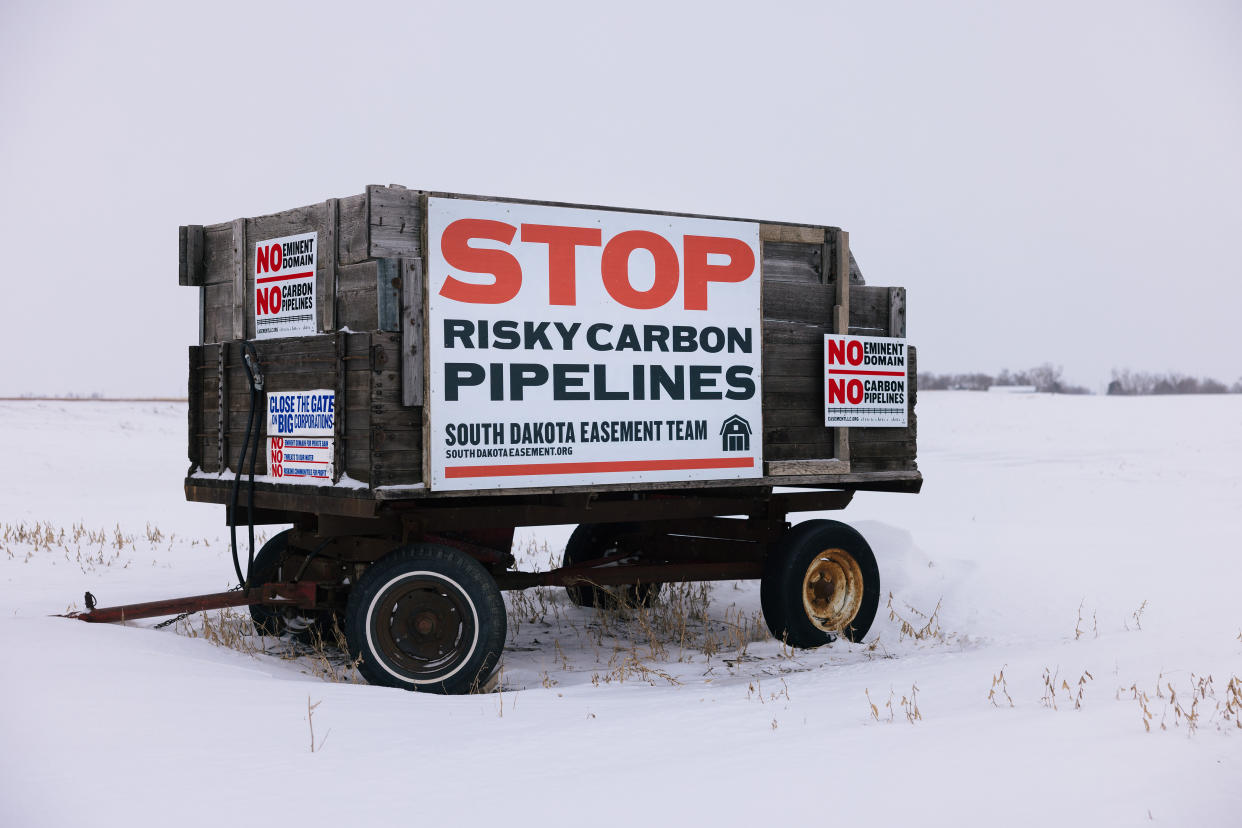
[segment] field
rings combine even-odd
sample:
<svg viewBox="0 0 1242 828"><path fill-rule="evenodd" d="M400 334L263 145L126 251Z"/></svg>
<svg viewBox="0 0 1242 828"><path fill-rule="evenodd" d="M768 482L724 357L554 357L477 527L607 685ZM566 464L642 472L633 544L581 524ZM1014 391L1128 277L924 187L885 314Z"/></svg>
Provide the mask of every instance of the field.
<svg viewBox="0 0 1242 828"><path fill-rule="evenodd" d="M510 635L498 692L447 699L357 684L341 653L248 636L244 617L216 613L157 628L158 620L90 626L48 615L80 607L86 589L107 605L228 589L233 578L222 508L183 502L185 413L178 403L0 401L0 648L8 663L0 689L0 824L15 826L162 824L364 824L377 821L499 825L776 824L799 819L838 825L1238 825L1242 808L1242 542L1242 396L1117 398L935 392L919 396L921 495L860 494L840 518L860 529L877 552L885 594L879 619L865 642L792 652L765 636L755 583L676 588L651 612L600 613L571 607L558 589L510 595ZM521 555L542 565L557 555L572 526L518 530Z"/></svg>

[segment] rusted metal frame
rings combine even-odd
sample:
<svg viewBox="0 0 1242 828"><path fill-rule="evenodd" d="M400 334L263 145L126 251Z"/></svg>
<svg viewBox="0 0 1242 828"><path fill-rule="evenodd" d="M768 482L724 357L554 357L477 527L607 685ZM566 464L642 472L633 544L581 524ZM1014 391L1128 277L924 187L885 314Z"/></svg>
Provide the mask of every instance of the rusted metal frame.
<svg viewBox="0 0 1242 828"><path fill-rule="evenodd" d="M72 613L63 616L89 622L102 623L132 620L248 605L262 604L268 606L293 606L305 609L313 608L317 601L317 584L312 581L300 581L292 584L274 583L251 589L209 594L103 608L95 608L86 612Z"/></svg>
<svg viewBox="0 0 1242 828"><path fill-rule="evenodd" d="M654 528L662 535L670 535L745 541L768 541L772 533L770 521L762 519L747 519L712 516L714 517L661 521ZM639 529L638 534L643 534L643 530Z"/></svg>
<svg viewBox="0 0 1242 828"><path fill-rule="evenodd" d="M678 564L684 562L713 562L762 560L769 541L716 538L706 538L690 535L659 534L624 536L617 539L617 555L576 562L575 569L589 569L596 566L616 566L618 560L629 561L636 565L657 564Z"/></svg>
<svg viewBox="0 0 1242 828"><path fill-rule="evenodd" d="M331 537L367 535L398 540L402 540L402 524L398 515L388 514L372 517L358 517L329 514L318 515L314 536L320 540Z"/></svg>
<svg viewBox="0 0 1242 828"><path fill-rule="evenodd" d="M783 513L809 511L825 511L845 509L851 501L854 493L853 488L846 490L820 490L801 492L775 492L772 497L772 509Z"/></svg>
<svg viewBox="0 0 1242 828"><path fill-rule="evenodd" d="M341 536L326 538L313 531L294 529L289 539L290 555L307 555L313 551L326 558L351 562L368 562L377 560L391 551L396 545L393 540L388 538L359 535Z"/></svg>
<svg viewBox="0 0 1242 828"><path fill-rule="evenodd" d="M757 502L739 499L684 497L597 501L584 505L573 506L533 502L512 504L498 503L486 506L459 504L444 506L428 501L409 502L401 512L403 520L416 532L476 528L482 525L507 525L522 526L625 522L634 520L648 522L733 514L746 515L756 512ZM403 509L390 501L389 507Z"/></svg>
<svg viewBox="0 0 1242 828"><path fill-rule="evenodd" d="M256 508L251 513L245 503L237 505L236 514L236 525L241 526L251 523L255 525L272 525L287 524L293 522L295 515L285 510ZM232 505L225 503L225 515L226 525L230 524L234 515Z"/></svg>
<svg viewBox="0 0 1242 828"><path fill-rule="evenodd" d="M637 583L668 583L672 582L759 579L762 575L762 561L735 561L729 562L681 563L665 563L583 568L579 565L543 572L507 572L495 575L497 586L503 590L523 589L535 586L566 586L583 583L605 586L613 586Z"/></svg>
<svg viewBox="0 0 1242 828"><path fill-rule="evenodd" d="M433 534L427 534L422 537L423 542L433 543L457 549L486 565L505 567L511 566L515 562L515 558L508 549L502 550L495 549L459 538L449 537Z"/></svg>

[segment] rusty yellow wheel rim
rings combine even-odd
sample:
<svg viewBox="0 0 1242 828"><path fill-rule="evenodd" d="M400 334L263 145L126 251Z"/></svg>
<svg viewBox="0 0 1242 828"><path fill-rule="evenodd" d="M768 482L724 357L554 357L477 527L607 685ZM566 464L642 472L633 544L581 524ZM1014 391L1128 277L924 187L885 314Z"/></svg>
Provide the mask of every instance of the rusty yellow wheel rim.
<svg viewBox="0 0 1242 828"><path fill-rule="evenodd" d="M847 628L857 615L861 607L864 589L862 571L856 560L843 549L835 548L824 550L814 556L805 572L802 594L804 608L808 618L815 627L826 632L838 632Z"/></svg>

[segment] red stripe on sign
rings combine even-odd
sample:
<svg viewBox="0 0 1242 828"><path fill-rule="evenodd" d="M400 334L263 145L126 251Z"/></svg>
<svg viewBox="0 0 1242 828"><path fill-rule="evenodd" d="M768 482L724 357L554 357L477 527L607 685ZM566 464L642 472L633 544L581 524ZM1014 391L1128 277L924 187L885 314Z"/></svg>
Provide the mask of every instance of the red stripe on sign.
<svg viewBox="0 0 1242 828"><path fill-rule="evenodd" d="M306 463L315 464L326 464L331 461L300 460L290 461L287 460L283 462L287 465L292 464L302 464Z"/></svg>
<svg viewBox="0 0 1242 828"><path fill-rule="evenodd" d="M906 375L904 371L891 372L881 371L849 371L829 368L827 372L831 375L864 376L896 376L900 377Z"/></svg>
<svg viewBox="0 0 1242 828"><path fill-rule="evenodd" d="M609 472L672 471L707 469L752 468L755 464L754 458L750 457L722 458L662 460L578 462L477 466L465 466L445 467L445 478L464 478Z"/></svg>
<svg viewBox="0 0 1242 828"><path fill-rule="evenodd" d="M292 280L290 279L313 277L315 271L307 271L307 272L267 277L256 279L256 284L261 284L270 282Z"/></svg>

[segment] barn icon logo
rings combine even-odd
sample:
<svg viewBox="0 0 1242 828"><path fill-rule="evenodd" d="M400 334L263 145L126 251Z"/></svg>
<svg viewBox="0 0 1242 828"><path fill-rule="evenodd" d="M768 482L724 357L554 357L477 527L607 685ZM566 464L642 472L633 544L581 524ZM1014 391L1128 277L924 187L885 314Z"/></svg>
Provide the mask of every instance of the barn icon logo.
<svg viewBox="0 0 1242 828"><path fill-rule="evenodd" d="M750 439L752 432L749 422L745 419L738 415L733 415L723 422L720 433L722 437L722 451L736 451L745 452L750 450Z"/></svg>

